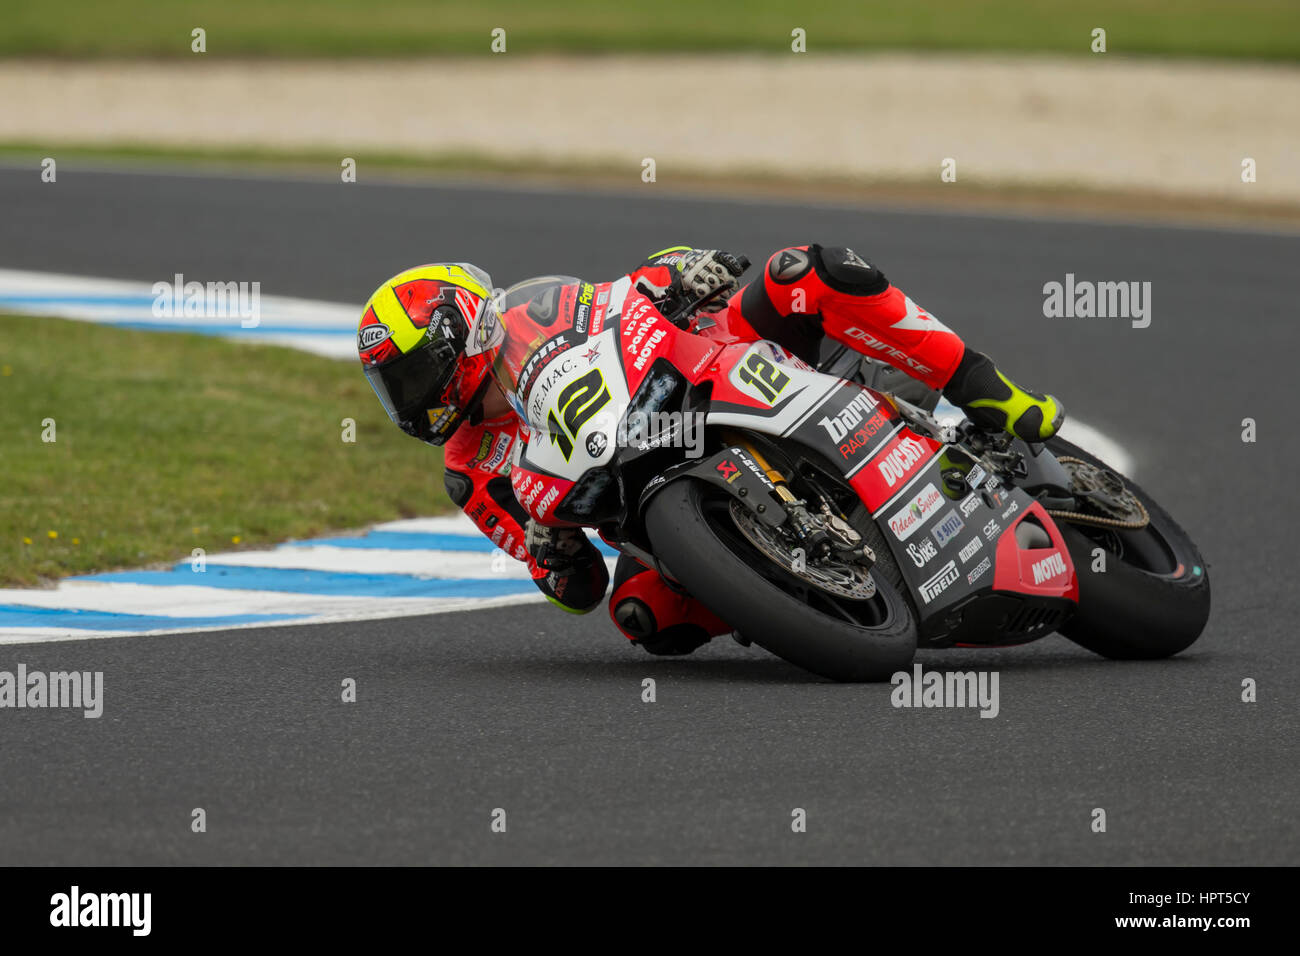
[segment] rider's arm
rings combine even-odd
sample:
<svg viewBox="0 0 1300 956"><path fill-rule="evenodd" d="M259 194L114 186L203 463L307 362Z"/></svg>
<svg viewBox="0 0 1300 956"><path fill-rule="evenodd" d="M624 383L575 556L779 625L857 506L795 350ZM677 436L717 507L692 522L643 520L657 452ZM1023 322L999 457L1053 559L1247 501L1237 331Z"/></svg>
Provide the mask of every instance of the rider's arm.
<svg viewBox="0 0 1300 956"><path fill-rule="evenodd" d="M592 610L602 599L609 578L602 555L579 530L574 540L551 541L549 536L528 533L528 514L516 498L508 473L516 444L521 441L514 418L506 417L477 425L463 424L445 446L445 487L453 502L469 516L479 530L510 557L525 562L537 587L556 605L575 614Z"/></svg>
<svg viewBox="0 0 1300 956"><path fill-rule="evenodd" d="M524 526L528 516L515 498L508 474L514 443L519 440L514 419L508 417L476 425L463 424L444 447L445 465L444 482L449 498L470 517L478 529L510 557L527 563L535 578L539 572L526 547Z"/></svg>

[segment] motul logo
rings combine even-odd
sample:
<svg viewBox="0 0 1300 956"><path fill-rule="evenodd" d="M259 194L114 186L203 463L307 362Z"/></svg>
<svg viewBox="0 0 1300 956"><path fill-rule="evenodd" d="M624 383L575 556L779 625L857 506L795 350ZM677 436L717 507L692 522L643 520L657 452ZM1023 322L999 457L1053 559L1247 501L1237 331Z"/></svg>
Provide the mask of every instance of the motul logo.
<svg viewBox="0 0 1300 956"><path fill-rule="evenodd" d="M1041 584L1067 572L1065 562L1059 552L1055 552L1051 555L1033 564L1032 569L1035 584Z"/></svg>
<svg viewBox="0 0 1300 956"><path fill-rule="evenodd" d="M911 437L901 440L894 450L877 463L880 473L890 488L894 487L903 477L907 475L914 464L925 456L927 447L919 441Z"/></svg>
<svg viewBox="0 0 1300 956"><path fill-rule="evenodd" d="M868 415L876 409L877 403L868 392L861 392L841 411L833 417L824 417L818 422L826 431L833 442L839 443Z"/></svg>

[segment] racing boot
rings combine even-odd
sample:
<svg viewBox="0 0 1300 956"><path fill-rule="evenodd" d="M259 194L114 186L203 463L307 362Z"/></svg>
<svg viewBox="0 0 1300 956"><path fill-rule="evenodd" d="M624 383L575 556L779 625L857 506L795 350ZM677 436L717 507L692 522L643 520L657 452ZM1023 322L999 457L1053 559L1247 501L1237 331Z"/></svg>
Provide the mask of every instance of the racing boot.
<svg viewBox="0 0 1300 956"><path fill-rule="evenodd" d="M1028 391L1017 385L996 368L989 357L968 347L953 375L943 390L946 397L955 404L978 426L992 430L1002 430L1027 442L1043 442L1057 434L1064 420L1064 409L1060 402L1052 396Z"/></svg>

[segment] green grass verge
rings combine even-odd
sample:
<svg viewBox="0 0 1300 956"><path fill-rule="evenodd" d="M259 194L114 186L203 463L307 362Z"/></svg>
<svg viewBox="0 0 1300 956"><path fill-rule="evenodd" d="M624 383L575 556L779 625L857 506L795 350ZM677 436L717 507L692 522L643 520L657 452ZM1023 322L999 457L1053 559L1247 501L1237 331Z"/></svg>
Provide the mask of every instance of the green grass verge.
<svg viewBox="0 0 1300 956"><path fill-rule="evenodd" d="M507 53L755 50L789 52L792 28L804 28L809 52L854 49L993 50L1087 53L1093 28L1106 28L1111 53L1300 59L1300 5L1291 0L1091 0L1087 4L1052 0L824 0L795 6L784 0L662 0L645 4L616 3L605 0L479 0L469 3L435 0L223 0L133 0L125 5L99 0L48 0L9 5L0 37L0 55L191 57L191 30L201 26L207 33L207 56L435 56L448 53L489 55L492 29L506 29Z"/></svg>
<svg viewBox="0 0 1300 956"><path fill-rule="evenodd" d="M0 316L0 436L0 585L31 585L52 577L188 558L195 547L215 553L452 508L442 489L440 454L395 430L355 365L272 346L250 346L207 336L134 331L52 318ZM342 419L355 419L355 444L342 441ZM41 441L44 419L55 419L55 442Z"/></svg>

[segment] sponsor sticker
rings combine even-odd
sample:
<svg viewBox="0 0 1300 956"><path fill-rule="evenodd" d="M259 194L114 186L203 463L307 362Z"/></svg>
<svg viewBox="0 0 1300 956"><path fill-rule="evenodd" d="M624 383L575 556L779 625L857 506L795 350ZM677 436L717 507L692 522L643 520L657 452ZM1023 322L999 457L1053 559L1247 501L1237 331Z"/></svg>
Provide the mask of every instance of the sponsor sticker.
<svg viewBox="0 0 1300 956"><path fill-rule="evenodd" d="M962 531L965 526L954 510L950 509L947 513L941 517L938 523L931 529L931 533L938 545L942 548Z"/></svg>
<svg viewBox="0 0 1300 956"><path fill-rule="evenodd" d="M889 424L889 420L879 413L875 413L869 418L852 434L837 447L843 459L848 460L864 449L874 447L875 443L870 440L879 432Z"/></svg>
<svg viewBox="0 0 1300 956"><path fill-rule="evenodd" d="M909 556L917 568L922 568L932 559L937 557L938 550L935 544L927 539L921 539L916 542L908 544L906 550Z"/></svg>
<svg viewBox="0 0 1300 956"><path fill-rule="evenodd" d="M963 517L968 517L978 509L979 505L979 501L975 493L971 492L959 505Z"/></svg>
<svg viewBox="0 0 1300 956"><path fill-rule="evenodd" d="M537 504L536 514L538 518L544 517L547 510L559 495L559 490L558 486L552 486ZM509 550L509 541L503 550Z"/></svg>
<svg viewBox="0 0 1300 956"><path fill-rule="evenodd" d="M594 295L594 286L589 283L583 283L578 294L573 325L575 331L581 334L587 333Z"/></svg>
<svg viewBox="0 0 1300 956"><path fill-rule="evenodd" d="M893 450L876 461L876 465L888 488L893 488L911 473L913 465L925 458L929 450L925 444L918 440L909 436L899 441Z"/></svg>
<svg viewBox="0 0 1300 956"><path fill-rule="evenodd" d="M1047 583L1058 577L1067 573L1067 567L1060 552L1056 551L1047 557L1034 563L1031 568L1035 585Z"/></svg>
<svg viewBox="0 0 1300 956"><path fill-rule="evenodd" d="M959 558L963 564L969 561L982 547L982 541L977 535L959 550Z"/></svg>
<svg viewBox="0 0 1300 956"><path fill-rule="evenodd" d="M905 541L940 507L945 499L932 482L927 484L915 496L888 520L889 526L899 541Z"/></svg>
<svg viewBox="0 0 1300 956"><path fill-rule="evenodd" d="M973 490L978 489L980 485L986 477L986 473L981 466L975 465L968 474L966 480L969 487Z"/></svg>
<svg viewBox="0 0 1300 956"><path fill-rule="evenodd" d="M491 457L479 467L483 470L493 472L499 469L506 460L507 454L513 440L513 436L503 433L497 439Z"/></svg>
<svg viewBox="0 0 1300 956"><path fill-rule="evenodd" d="M358 351L365 351L377 345L391 336L391 330L385 323L377 322L372 324L361 327L358 332Z"/></svg>
<svg viewBox="0 0 1300 956"><path fill-rule="evenodd" d="M477 464L485 460L491 452L495 433L485 430L481 437L480 445L476 454L471 461L471 465Z"/></svg>
<svg viewBox="0 0 1300 956"><path fill-rule="evenodd" d="M832 416L826 416L820 419L818 424L825 430L832 441L838 443L844 440L863 420L867 416L872 414L878 406L877 401L868 392L862 391L857 395L839 412Z"/></svg>
<svg viewBox="0 0 1300 956"><path fill-rule="evenodd" d="M991 566L991 562L989 557L985 556L981 561L967 576L968 584L972 584L984 574Z"/></svg>
<svg viewBox="0 0 1300 956"><path fill-rule="evenodd" d="M943 592L954 582L959 579L960 575L956 568L955 561L950 560L933 576L921 585L919 589L924 601L928 605Z"/></svg>
<svg viewBox="0 0 1300 956"><path fill-rule="evenodd" d="M995 540L1001 529L999 524L994 520L989 520L983 527L983 532L986 538L990 541Z"/></svg>

